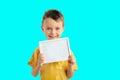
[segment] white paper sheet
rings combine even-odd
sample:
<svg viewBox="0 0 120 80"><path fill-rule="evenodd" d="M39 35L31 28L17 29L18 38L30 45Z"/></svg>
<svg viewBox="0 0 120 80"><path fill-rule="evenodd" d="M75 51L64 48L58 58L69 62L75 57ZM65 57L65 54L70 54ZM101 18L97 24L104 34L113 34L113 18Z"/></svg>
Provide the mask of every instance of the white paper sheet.
<svg viewBox="0 0 120 80"><path fill-rule="evenodd" d="M68 38L58 38L60 39L48 40L44 41L40 41L39 44L40 52L44 54L45 58L45 59L44 63L48 63L60 61L65 60L67 60L69 55L70 55L70 49L69 42Z"/></svg>

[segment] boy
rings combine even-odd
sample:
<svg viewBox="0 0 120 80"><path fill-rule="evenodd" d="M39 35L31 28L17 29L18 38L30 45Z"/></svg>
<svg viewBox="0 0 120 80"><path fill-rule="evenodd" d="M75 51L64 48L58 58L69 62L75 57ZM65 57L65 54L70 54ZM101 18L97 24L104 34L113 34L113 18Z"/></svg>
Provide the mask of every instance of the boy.
<svg viewBox="0 0 120 80"><path fill-rule="evenodd" d="M31 58L28 64L31 66L32 66L32 74L33 76L37 76L40 71L41 80L68 80L68 78L72 77L74 73L74 70L77 70L77 67L74 56L72 55L74 54L70 55L69 54L68 60L64 61L54 62L52 63L42 64L44 61L44 55L41 53L40 52L39 48L37 48ZM63 16L59 11L55 10L50 10L48 11L44 14L42 23L42 27L41 27L43 31L48 39L49 40L60 38L61 35L64 29L64 21Z"/></svg>

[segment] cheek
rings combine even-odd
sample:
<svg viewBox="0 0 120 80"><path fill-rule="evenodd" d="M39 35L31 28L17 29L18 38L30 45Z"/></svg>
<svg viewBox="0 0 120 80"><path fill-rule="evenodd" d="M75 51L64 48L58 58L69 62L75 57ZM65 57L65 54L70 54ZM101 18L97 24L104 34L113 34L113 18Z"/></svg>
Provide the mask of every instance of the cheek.
<svg viewBox="0 0 120 80"><path fill-rule="evenodd" d="M51 32L46 30L45 33L47 35L51 33Z"/></svg>
<svg viewBox="0 0 120 80"><path fill-rule="evenodd" d="M61 35L62 33L62 31L59 31L58 34Z"/></svg>
<svg viewBox="0 0 120 80"><path fill-rule="evenodd" d="M63 30L60 30L61 35L63 32Z"/></svg>

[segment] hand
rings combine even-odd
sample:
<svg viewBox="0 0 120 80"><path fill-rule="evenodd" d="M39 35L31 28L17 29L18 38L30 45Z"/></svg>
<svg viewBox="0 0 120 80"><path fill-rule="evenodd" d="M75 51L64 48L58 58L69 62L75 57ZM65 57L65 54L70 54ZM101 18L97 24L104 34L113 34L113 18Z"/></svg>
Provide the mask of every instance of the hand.
<svg viewBox="0 0 120 80"><path fill-rule="evenodd" d="M72 55L69 55L68 60L68 66L73 66L74 65L76 61Z"/></svg>
<svg viewBox="0 0 120 80"><path fill-rule="evenodd" d="M40 53L39 52L38 59L38 65L42 66L42 65L44 61L44 55Z"/></svg>

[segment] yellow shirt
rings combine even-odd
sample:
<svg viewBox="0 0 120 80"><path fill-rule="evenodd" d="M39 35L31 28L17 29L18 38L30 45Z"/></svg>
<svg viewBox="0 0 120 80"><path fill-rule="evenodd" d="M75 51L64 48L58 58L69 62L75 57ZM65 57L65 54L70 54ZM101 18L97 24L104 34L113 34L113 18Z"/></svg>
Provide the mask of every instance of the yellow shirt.
<svg viewBox="0 0 120 80"><path fill-rule="evenodd" d="M43 64L40 70L40 77L41 75L40 79L41 78L40 80L68 80L67 75L66 77L66 73L68 66L68 62L66 59L66 61L52 62L54 63ZM27 63L34 68L37 64L38 56L38 55L40 52L39 48L37 48L33 54L29 62ZM73 70L77 70L77 65L75 64L73 68L75 69ZM73 53L72 55L74 56Z"/></svg>

